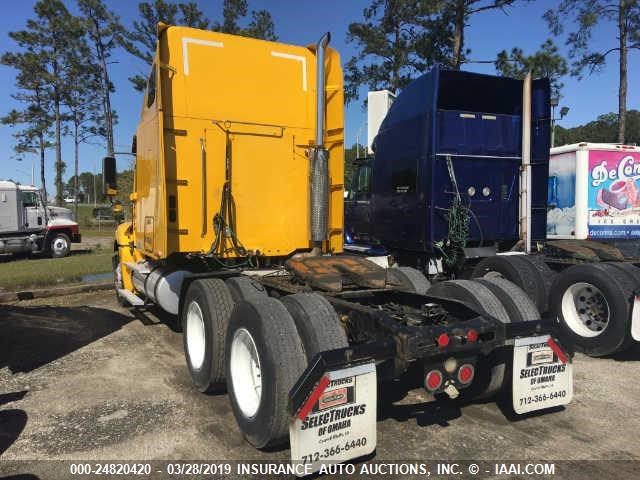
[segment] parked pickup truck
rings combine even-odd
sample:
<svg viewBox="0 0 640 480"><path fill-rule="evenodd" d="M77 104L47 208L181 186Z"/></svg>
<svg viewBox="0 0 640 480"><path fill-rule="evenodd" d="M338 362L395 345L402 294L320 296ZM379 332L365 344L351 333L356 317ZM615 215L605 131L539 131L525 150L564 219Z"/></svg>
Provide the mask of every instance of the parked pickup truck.
<svg viewBox="0 0 640 480"><path fill-rule="evenodd" d="M35 186L18 184L12 181L0 181L0 254L6 254L26 252L35 253L46 253L52 257L59 258L67 256L70 251L71 243L79 243L81 239L79 227L70 209L49 206L45 207L39 191Z"/></svg>

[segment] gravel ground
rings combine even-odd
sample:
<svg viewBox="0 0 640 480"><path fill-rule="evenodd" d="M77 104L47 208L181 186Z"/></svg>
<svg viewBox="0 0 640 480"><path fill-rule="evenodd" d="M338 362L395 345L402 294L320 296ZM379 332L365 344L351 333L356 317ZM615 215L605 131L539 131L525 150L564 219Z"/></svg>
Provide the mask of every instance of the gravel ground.
<svg viewBox="0 0 640 480"><path fill-rule="evenodd" d="M243 439L237 427L226 395L202 395L193 388L184 361L181 334L152 315L135 317L116 303L113 292L107 291L50 299L35 300L0 306L0 478L4 460L80 459L91 460L207 459L212 460L287 460L288 449L263 452L253 449ZM414 389L407 379L385 388L378 416L378 445L376 459L421 461L449 459L535 461L576 460L578 478L621 478L615 464L582 462L586 460L640 460L638 429L640 385L636 380L640 365L640 348L636 347L614 358L594 359L577 354L575 361L575 397L566 409L514 419L491 401L464 406L437 403L421 389ZM42 472L37 462L24 464L33 472ZM29 478L55 478L43 473Z"/></svg>

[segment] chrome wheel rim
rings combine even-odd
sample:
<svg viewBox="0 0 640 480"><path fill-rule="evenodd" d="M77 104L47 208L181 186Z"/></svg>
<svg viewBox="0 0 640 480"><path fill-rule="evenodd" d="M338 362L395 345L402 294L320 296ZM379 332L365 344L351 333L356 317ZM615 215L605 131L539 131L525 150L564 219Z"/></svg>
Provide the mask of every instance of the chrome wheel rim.
<svg viewBox="0 0 640 480"><path fill-rule="evenodd" d="M61 237L56 237L52 243L52 247L53 251L57 254L64 253L68 249L68 245L67 240Z"/></svg>
<svg viewBox="0 0 640 480"><path fill-rule="evenodd" d="M563 295L562 300L562 314L566 324L575 333L583 337L592 338L599 336L604 332L609 324L611 313L609 305L603 293L595 286L586 282L579 282L569 286Z"/></svg>
<svg viewBox="0 0 640 480"><path fill-rule="evenodd" d="M235 333L232 341L230 355L230 372L234 395L237 404L243 414L247 418L251 418L255 416L259 408L262 395L262 384L260 360L256 346L251 334L245 328L240 328Z"/></svg>
<svg viewBox="0 0 640 480"><path fill-rule="evenodd" d="M196 301L192 301L189 305L187 312L185 336L186 335L187 352L191 366L196 370L200 370L204 362L206 341L205 336L205 329L202 310Z"/></svg>

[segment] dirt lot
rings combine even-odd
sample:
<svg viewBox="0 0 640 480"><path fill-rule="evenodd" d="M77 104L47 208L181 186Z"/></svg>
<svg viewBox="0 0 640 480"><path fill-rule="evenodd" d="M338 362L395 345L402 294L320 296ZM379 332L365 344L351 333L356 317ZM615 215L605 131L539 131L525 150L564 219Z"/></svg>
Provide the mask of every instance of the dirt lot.
<svg viewBox="0 0 640 480"><path fill-rule="evenodd" d="M184 362L181 335L154 317L137 318L117 305L112 292L104 292L0 306L0 474L3 460L72 459L148 459L269 460L288 459L288 450L258 452L243 441L225 395L202 395L193 389ZM421 388L412 389L408 380L386 387L379 414L377 460L443 460L447 459L541 461L568 460L640 460L638 441L640 348L635 348L618 357L597 360L578 355L575 361L575 397L571 405L560 411L514 420L493 402L461 406L436 404ZM584 463L585 474L597 467L599 478L619 478L615 469ZM36 463L27 470L38 471Z"/></svg>

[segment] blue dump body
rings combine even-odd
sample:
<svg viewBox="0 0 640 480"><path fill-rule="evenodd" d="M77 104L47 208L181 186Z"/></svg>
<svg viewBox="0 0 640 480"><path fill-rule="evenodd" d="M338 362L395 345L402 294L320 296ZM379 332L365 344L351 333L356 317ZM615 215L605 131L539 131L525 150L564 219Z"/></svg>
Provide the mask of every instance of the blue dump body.
<svg viewBox="0 0 640 480"><path fill-rule="evenodd" d="M469 222L469 245L516 242L519 237L519 173L522 161L522 80L435 68L406 87L394 102L382 124L374 143L375 154L370 162L370 194L363 197L351 195L346 203L346 229L348 238L365 238L386 248L428 253L435 251L434 243L446 238L448 233L447 215L455 194L447 167L447 156L451 160L462 201L473 213ZM549 83L546 79L533 81L531 149L532 177L532 239L545 239L546 229L550 119Z"/></svg>

